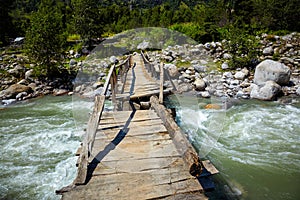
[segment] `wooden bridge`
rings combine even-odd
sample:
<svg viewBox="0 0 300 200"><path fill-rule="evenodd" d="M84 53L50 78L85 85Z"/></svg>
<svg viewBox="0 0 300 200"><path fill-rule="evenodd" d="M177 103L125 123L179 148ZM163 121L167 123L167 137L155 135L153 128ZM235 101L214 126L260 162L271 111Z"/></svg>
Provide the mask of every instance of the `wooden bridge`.
<svg viewBox="0 0 300 200"><path fill-rule="evenodd" d="M95 97L95 105L89 121L84 140L78 151L78 175L71 185L56 192L62 195L62 200L93 199L199 199L207 199L202 186L199 182L199 177L219 173L209 161L200 161L198 156L194 149L188 141L185 135L176 124L170 111L163 106L163 95L177 88L169 81L171 88L164 88L164 80L169 77L161 64L159 69L149 62L142 53L129 56L127 60L120 65L111 67L102 94ZM113 111L103 112L104 103L109 86L111 91L111 99L115 105Z"/></svg>

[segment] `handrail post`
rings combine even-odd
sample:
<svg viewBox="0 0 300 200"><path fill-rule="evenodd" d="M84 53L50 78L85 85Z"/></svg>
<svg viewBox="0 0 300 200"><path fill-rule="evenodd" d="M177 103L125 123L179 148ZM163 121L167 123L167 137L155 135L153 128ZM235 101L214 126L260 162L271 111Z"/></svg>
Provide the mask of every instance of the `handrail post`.
<svg viewBox="0 0 300 200"><path fill-rule="evenodd" d="M163 90L164 78L164 64L162 61L160 64L160 87L159 102L161 104L163 104L163 96L164 90L163 92L164 88Z"/></svg>

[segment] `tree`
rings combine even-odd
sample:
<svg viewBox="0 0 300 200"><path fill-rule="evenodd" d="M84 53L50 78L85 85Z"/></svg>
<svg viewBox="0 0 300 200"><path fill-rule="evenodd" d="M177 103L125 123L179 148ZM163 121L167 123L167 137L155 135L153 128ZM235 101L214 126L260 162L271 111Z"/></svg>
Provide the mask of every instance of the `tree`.
<svg viewBox="0 0 300 200"><path fill-rule="evenodd" d="M62 14L55 0L42 0L37 12L33 13L31 17L31 25L29 29L26 34L26 40L25 45L29 58L36 62L39 66L44 67L41 69L46 70L47 75L54 75L57 71L57 67L62 59L63 48L66 40L66 36L64 33L62 22Z"/></svg>
<svg viewBox="0 0 300 200"><path fill-rule="evenodd" d="M100 18L99 20L99 11L97 7L98 0L72 0L72 4L74 8L74 19L75 31L80 35L82 39L89 42L93 37L99 38L103 32L102 23Z"/></svg>
<svg viewBox="0 0 300 200"><path fill-rule="evenodd" d="M11 3L8 1L4 0L0 0L0 37L0 46L7 44L9 42L9 38L12 34L12 20L10 16L9 17L9 12L11 7Z"/></svg>

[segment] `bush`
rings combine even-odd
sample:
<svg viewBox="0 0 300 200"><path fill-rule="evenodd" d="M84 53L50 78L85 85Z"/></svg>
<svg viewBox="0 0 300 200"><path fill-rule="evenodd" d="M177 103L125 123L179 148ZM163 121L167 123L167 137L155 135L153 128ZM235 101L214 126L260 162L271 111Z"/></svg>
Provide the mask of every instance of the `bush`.
<svg viewBox="0 0 300 200"><path fill-rule="evenodd" d="M232 68L243 68L241 67L253 68L256 63L259 56L259 41L255 36L251 35L245 30L233 27L230 27L226 33L226 36L227 42L224 44L226 49L227 49L232 56L232 58L229 62L229 66Z"/></svg>

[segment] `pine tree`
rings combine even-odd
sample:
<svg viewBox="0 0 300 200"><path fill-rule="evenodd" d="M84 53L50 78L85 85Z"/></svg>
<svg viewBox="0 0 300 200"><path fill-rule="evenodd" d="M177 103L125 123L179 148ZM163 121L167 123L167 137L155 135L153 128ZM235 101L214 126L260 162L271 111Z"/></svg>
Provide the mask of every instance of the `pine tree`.
<svg viewBox="0 0 300 200"><path fill-rule="evenodd" d="M26 41L25 45L29 58L34 61L45 70L48 75L54 75L57 71L57 66L60 62L62 58L63 49L66 39L63 28L62 21L62 14L55 0L42 0L40 5L38 11L32 14L31 19L31 25L29 29L26 34Z"/></svg>

